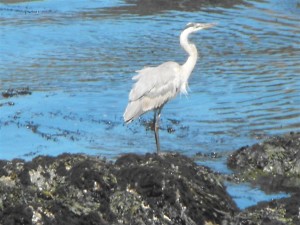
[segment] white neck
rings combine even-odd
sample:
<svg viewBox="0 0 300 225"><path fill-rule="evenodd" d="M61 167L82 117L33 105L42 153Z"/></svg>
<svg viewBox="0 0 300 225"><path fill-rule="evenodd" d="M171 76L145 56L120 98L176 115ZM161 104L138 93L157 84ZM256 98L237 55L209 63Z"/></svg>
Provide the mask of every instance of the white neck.
<svg viewBox="0 0 300 225"><path fill-rule="evenodd" d="M183 48L188 54L189 55L187 60L182 66L182 85L183 85L181 89L182 92L186 92L186 88L188 79L196 64L198 56L198 53L196 47L193 43L189 43L188 39L188 35L191 34L185 30L185 31L182 32L180 36L180 43Z"/></svg>

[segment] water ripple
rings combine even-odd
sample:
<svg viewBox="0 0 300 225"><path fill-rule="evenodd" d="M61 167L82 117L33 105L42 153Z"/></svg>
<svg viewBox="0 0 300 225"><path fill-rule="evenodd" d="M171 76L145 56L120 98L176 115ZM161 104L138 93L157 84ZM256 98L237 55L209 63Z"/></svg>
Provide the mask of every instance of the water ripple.
<svg viewBox="0 0 300 225"><path fill-rule="evenodd" d="M79 149L106 154L117 155L124 151L144 152L155 149L153 135L148 125L152 118L151 112L129 126L123 126L122 115L127 102L128 92L132 84L131 78L136 70L148 65L156 65L169 60L184 62L186 56L180 47L178 41L178 35L188 21L218 22L218 26L200 33L192 37L199 50L200 58L190 80L191 93L188 97L179 97L166 106L163 111L161 136L163 149L178 151L188 154L193 154L200 151L228 151L270 135L300 129L300 10L296 0L286 1L273 0L261 1L235 1L233 6L232 1L224 1L219 4L211 4L218 1L209 1L204 4L186 0L182 7L177 4L160 7L155 0L147 3L152 4L150 8L143 6L144 1L75 1L74 5L58 0L0 5L1 45L0 84L1 90L29 86L34 94L26 100L14 99L15 105L5 104L6 100L0 99L1 111L0 134L7 139L1 148L10 148L18 142L8 142L9 138L28 137L26 143L36 143L36 149L46 152L55 149ZM41 134L52 134L63 143L63 147L58 143L48 143L33 136L39 134L26 129L26 121L32 122ZM16 114L15 110L27 112L10 126L2 125ZM62 115L52 116L48 113L62 111ZM74 117L71 122L67 116L72 112ZM45 109L39 109L41 102L46 104ZM49 125L49 121L56 121L55 125ZM21 126L16 130L18 121Z"/></svg>

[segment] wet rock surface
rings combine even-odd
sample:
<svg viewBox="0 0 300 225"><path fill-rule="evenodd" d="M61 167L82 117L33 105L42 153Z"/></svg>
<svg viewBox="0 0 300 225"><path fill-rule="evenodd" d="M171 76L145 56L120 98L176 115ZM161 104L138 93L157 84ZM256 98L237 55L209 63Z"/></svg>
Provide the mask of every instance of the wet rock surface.
<svg viewBox="0 0 300 225"><path fill-rule="evenodd" d="M260 185L265 191L276 191L299 192L300 188L300 132L296 133L290 133L283 136L272 137L262 143L256 144L252 146L242 147L231 155L228 160L228 166L236 172L235 176L241 180L250 182L256 185Z"/></svg>
<svg viewBox="0 0 300 225"><path fill-rule="evenodd" d="M249 225L296 225L300 224L300 219L299 215L300 209L300 194L297 193L288 198L279 199L277 200L273 200L269 202L262 202L255 206L250 207L239 213L235 215L233 219L230 224Z"/></svg>
<svg viewBox="0 0 300 225"><path fill-rule="evenodd" d="M13 89L8 89L4 91L2 91L2 97L5 98L10 98L18 96L31 95L32 93L29 89L29 87L21 87L23 88ZM0 107L5 106L13 106L16 104L12 101L8 101L6 102L0 103Z"/></svg>
<svg viewBox="0 0 300 225"><path fill-rule="evenodd" d="M221 224L237 211L235 204L227 193L219 177L207 168L195 164L192 160L177 154L167 154L160 156L153 154L148 154L144 156L132 155L125 155L113 163L94 157L83 155L75 155L66 154L56 157L38 156L28 163L22 160L0 161L0 224Z"/></svg>
<svg viewBox="0 0 300 225"><path fill-rule="evenodd" d="M22 87L24 88L14 89L9 89L2 92L2 96L5 98L16 97L14 96L25 95L31 95L32 93L29 89L29 87Z"/></svg>
<svg viewBox="0 0 300 225"><path fill-rule="evenodd" d="M256 206L250 207L243 212L236 215L234 220L234 224L247 224L251 225L262 224L267 225L271 224L286 225L296 225L300 224L300 138L300 133L292 132L282 136L272 137L261 143L241 148L232 154L228 159L228 166L235 171L234 180L241 182L247 181L256 186L260 187L267 192L273 192L282 191L290 194L290 197L271 201L272 202L264 202L260 203Z"/></svg>
<svg viewBox="0 0 300 225"><path fill-rule="evenodd" d="M291 184L288 189L285 182L277 183L275 188L273 181L276 177L288 179L292 182L299 176L297 166L299 151L299 133L291 133L280 137L274 137L260 144L240 149L229 158L230 168L235 168L237 172L232 180L246 181L263 180L265 182L255 182L255 186L263 183L264 187L271 186L270 190L284 190L290 193L291 197L261 203L241 211L236 206L234 202L228 194L222 181L229 178L225 175L216 174L208 168L197 165L190 159L179 154L167 153L159 156L155 154L138 155L130 154L119 157L114 163L97 157L78 154L65 154L55 157L39 156L28 162L20 159L10 161L0 160L0 224L108 224L117 225L121 224L194 225L207 225L226 224L231 225L284 224L291 225L300 224L300 195L297 183ZM266 152L271 152L273 157L265 156ZM274 168L279 162L284 163L278 168ZM263 172L252 172L252 170L262 170Z"/></svg>
<svg viewBox="0 0 300 225"><path fill-rule="evenodd" d="M115 205L114 210L117 210L118 220L124 224L128 224L136 218L132 214L127 212L128 208L122 209L119 205L120 200L118 197L122 199L127 198L134 204L136 212L144 217L143 220L146 224L151 224L155 221L155 224L203 224L207 223L220 224L225 221L226 217L233 214L237 209L234 203L227 193L219 177L214 174L207 167L198 166L191 160L183 156L175 154L168 154L161 156L147 154L146 156L128 155L117 160L115 164L119 167L117 174L119 185L116 202L111 204Z"/></svg>

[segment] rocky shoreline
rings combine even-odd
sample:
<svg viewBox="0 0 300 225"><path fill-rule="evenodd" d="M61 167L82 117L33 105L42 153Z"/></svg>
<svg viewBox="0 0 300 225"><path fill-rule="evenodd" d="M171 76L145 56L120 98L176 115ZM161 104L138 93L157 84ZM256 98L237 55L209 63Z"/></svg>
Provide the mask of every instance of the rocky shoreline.
<svg viewBox="0 0 300 225"><path fill-rule="evenodd" d="M249 182L267 192L274 192L283 191L290 194L290 197L266 202L259 203L258 205L250 207L238 214L238 217L245 218L247 222L241 224L268 224L281 224L296 225L300 224L300 132L296 133L292 132L281 136L272 137L265 141L251 146L246 146L239 149L232 154L228 159L228 166L235 172L231 178L237 182Z"/></svg>
<svg viewBox="0 0 300 225"><path fill-rule="evenodd" d="M167 153L159 156L155 154L138 155L132 154L125 155L112 162L97 157L78 154L65 154L55 157L39 156L28 162L20 159L15 159L10 161L0 160L0 224L107 224L111 225L130 224L180 225L249 224L286 224L291 225L300 224L300 133L291 133L283 136L271 138L262 143L249 147L243 147L232 154L228 160L228 166L236 172L230 176L215 173L206 167L198 165L188 158L179 154ZM227 193L223 182L226 180L237 182L249 182L261 186L263 190L282 191L290 193L291 197L258 204L242 211L238 209L231 197Z"/></svg>

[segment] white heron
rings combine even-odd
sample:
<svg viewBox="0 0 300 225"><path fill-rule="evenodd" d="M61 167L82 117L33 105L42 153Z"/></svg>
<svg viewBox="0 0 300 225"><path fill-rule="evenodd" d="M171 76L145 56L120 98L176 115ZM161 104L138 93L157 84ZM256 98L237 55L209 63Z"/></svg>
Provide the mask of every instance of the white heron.
<svg viewBox="0 0 300 225"><path fill-rule="evenodd" d="M146 67L135 72L139 73L131 79L137 82L133 86L129 94L129 102L123 116L126 123L129 123L143 114L154 109L154 121L153 119L156 144L158 154L160 153L159 126L160 115L163 107L169 100L173 98L179 93L187 94L188 80L195 66L198 56L196 45L188 41L188 37L190 34L200 30L214 26L216 24L208 23L188 23L186 27L182 32L180 36L180 44L187 53L188 57L187 61L182 65L172 61L166 62L156 67Z"/></svg>

